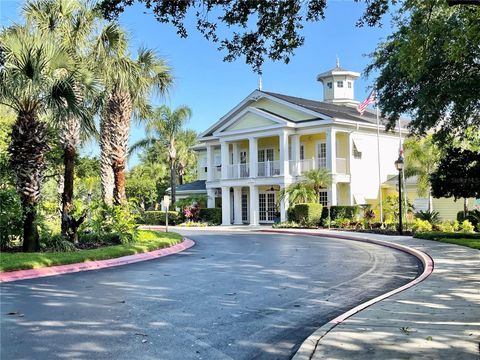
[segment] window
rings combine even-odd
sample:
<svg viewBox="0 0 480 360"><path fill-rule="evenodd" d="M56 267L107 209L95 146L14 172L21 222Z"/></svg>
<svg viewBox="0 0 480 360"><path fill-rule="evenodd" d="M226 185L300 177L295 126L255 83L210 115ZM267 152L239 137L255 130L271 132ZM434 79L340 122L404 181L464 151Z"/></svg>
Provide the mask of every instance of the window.
<svg viewBox="0 0 480 360"><path fill-rule="evenodd" d="M343 88L343 81L337 81L337 87L339 88Z"/></svg>
<svg viewBox="0 0 480 360"><path fill-rule="evenodd" d="M330 89L332 89L332 82L327 82L327 87Z"/></svg>
<svg viewBox="0 0 480 360"><path fill-rule="evenodd" d="M362 152L358 151L357 147L355 143L353 143L353 157L356 159L361 159L362 157Z"/></svg>
<svg viewBox="0 0 480 360"><path fill-rule="evenodd" d="M352 87L352 83L353 82L349 81L347 83L349 89L353 88Z"/></svg>
<svg viewBox="0 0 480 360"><path fill-rule="evenodd" d="M322 204L322 206L327 206L328 204L328 195L327 190L322 190L320 193L320 204Z"/></svg>
<svg viewBox="0 0 480 360"><path fill-rule="evenodd" d="M300 160L304 160L305 158L305 147L302 143L300 146Z"/></svg>

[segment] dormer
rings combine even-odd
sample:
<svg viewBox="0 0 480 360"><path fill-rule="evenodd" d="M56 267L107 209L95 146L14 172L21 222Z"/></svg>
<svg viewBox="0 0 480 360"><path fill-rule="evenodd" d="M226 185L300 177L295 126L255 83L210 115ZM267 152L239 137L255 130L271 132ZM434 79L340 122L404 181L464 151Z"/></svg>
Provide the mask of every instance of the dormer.
<svg viewBox="0 0 480 360"><path fill-rule="evenodd" d="M319 81L323 84L324 90L324 97L323 101L334 104L356 106L359 102L355 100L354 93L354 88L355 80L360 77L360 73L347 70L341 67L337 56L336 67L326 72L317 75L317 81Z"/></svg>

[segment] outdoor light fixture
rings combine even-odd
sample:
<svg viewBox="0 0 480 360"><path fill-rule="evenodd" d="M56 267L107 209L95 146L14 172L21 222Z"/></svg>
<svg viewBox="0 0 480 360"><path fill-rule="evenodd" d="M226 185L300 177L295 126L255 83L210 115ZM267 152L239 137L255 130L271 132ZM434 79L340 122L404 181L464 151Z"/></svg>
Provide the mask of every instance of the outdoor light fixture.
<svg viewBox="0 0 480 360"><path fill-rule="evenodd" d="M399 202L399 225L398 230L400 235L403 235L402 216L402 185L401 187L402 181L402 171L404 167L404 160L402 155L400 155L398 159L395 162L395 166L399 173L398 176L398 182Z"/></svg>

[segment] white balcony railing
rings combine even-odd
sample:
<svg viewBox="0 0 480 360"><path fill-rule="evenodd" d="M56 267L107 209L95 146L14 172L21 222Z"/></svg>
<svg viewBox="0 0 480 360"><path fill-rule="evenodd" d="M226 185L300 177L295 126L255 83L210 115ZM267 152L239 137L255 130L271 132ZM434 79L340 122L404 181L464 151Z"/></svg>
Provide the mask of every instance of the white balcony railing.
<svg viewBox="0 0 480 360"><path fill-rule="evenodd" d="M317 169L327 169L327 164L326 159L317 159L314 158L310 159L306 159L296 162L293 160L288 161L289 174L293 175L302 175L309 171ZM257 169L257 176L260 177L280 176L280 161L266 161L256 163ZM231 164L227 165L227 179L238 179L250 177L250 163L238 163L236 164ZM344 158L336 158L336 173L341 174L347 174L347 160ZM213 180L217 180L221 179L221 166L217 166L213 168Z"/></svg>
<svg viewBox="0 0 480 360"><path fill-rule="evenodd" d="M257 174L258 177L267 177L271 176L280 175L280 162L278 161L268 161L264 162L260 162L258 163Z"/></svg>
<svg viewBox="0 0 480 360"><path fill-rule="evenodd" d="M213 180L220 180L221 178L221 166L214 166L213 169Z"/></svg>
<svg viewBox="0 0 480 360"><path fill-rule="evenodd" d="M242 178L246 178L249 177L249 164L247 163L237 163L239 164L234 164L228 165L227 178L234 179Z"/></svg>

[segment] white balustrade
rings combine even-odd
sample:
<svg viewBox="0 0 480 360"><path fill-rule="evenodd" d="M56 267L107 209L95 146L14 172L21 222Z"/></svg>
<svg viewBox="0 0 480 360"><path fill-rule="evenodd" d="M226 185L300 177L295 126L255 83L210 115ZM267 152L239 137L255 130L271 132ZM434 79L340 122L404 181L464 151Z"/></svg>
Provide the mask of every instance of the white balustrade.
<svg viewBox="0 0 480 360"><path fill-rule="evenodd" d="M263 177L276 176L280 175L280 161L267 161L263 162L258 162L257 175L259 177Z"/></svg>

